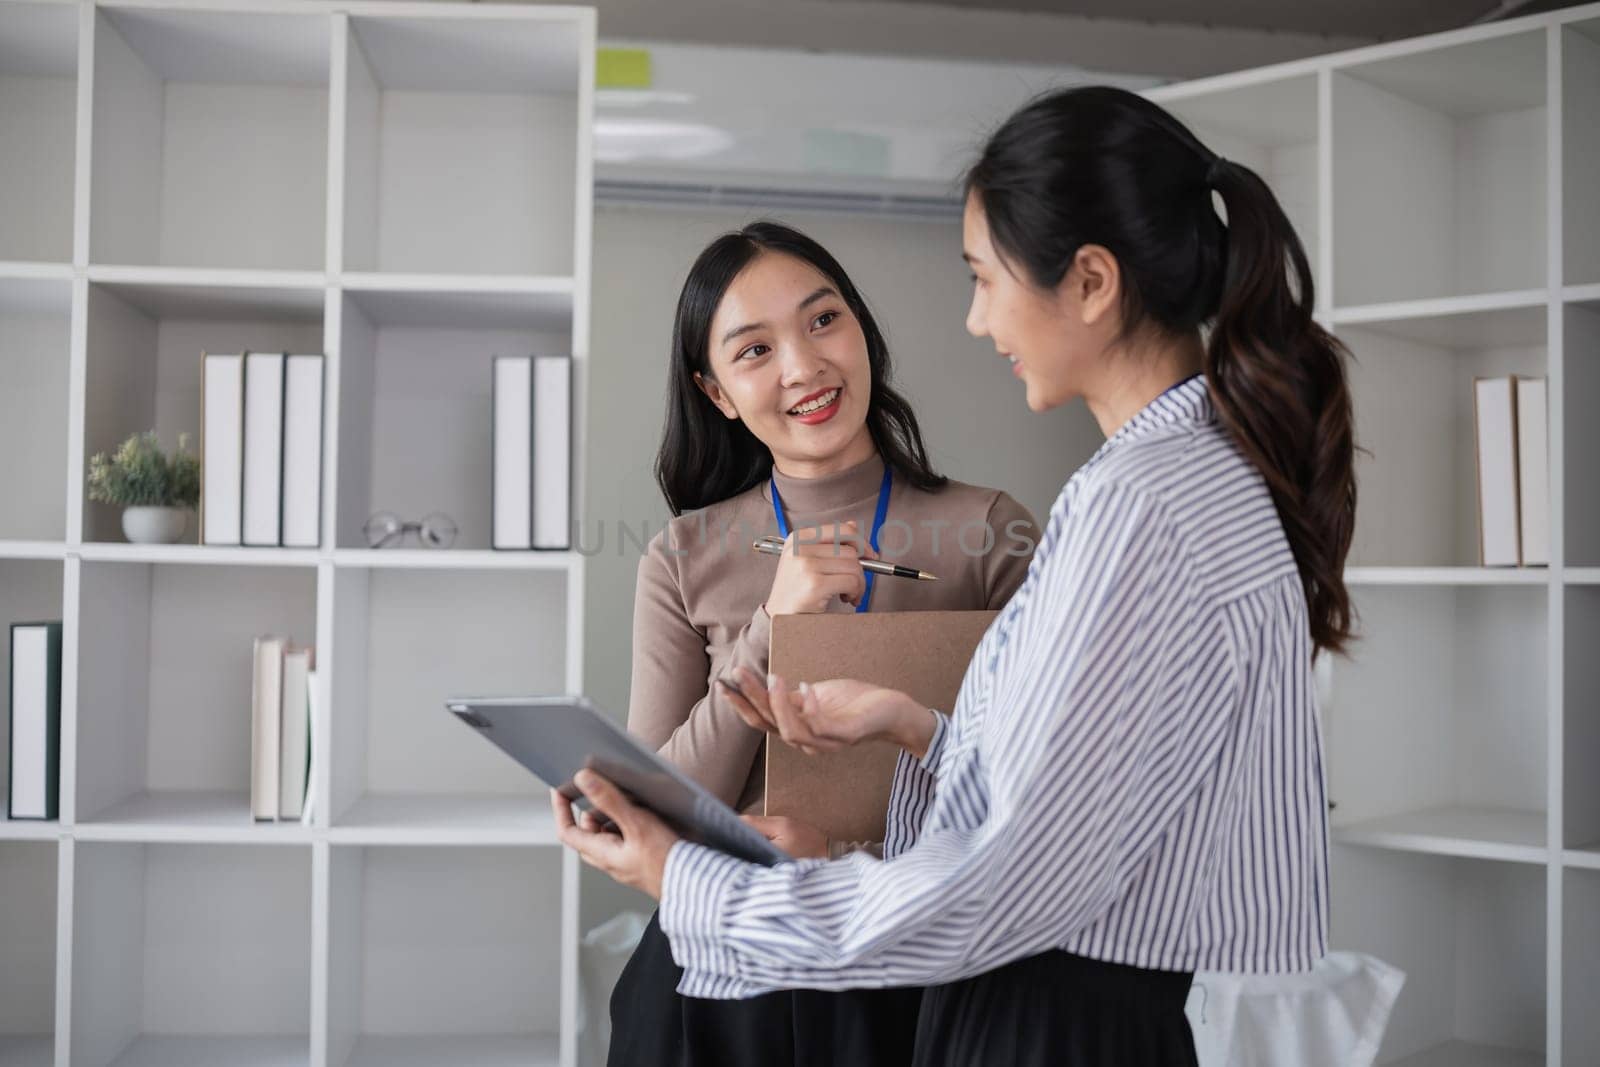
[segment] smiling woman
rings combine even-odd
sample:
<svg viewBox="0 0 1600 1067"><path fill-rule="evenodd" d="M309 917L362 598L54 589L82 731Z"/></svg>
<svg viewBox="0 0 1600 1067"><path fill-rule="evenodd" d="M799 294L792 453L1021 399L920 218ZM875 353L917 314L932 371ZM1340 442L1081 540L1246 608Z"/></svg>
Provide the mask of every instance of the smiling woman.
<svg viewBox="0 0 1600 1067"><path fill-rule="evenodd" d="M746 723L724 687L742 669L766 676L772 616L819 612L993 609L1001 606L1023 581L1038 533L1028 512L1005 493L944 478L929 464L912 407L892 388L889 350L870 310L844 270L824 248L781 224L758 223L712 242L689 270L676 313L666 426L656 465L658 483L676 517L640 560L635 606L629 729L750 820L790 855L816 857L880 849L877 843L832 842L800 821L762 819L764 731ZM788 1064L909 1064L920 989L832 992L783 990L745 1001L694 999L675 992L682 977L658 924L653 920L613 993L611 1063L783 1067ZM859 562L864 555L901 560L939 574L939 582L869 581ZM750 551L752 539L773 533L787 539L778 559Z"/></svg>

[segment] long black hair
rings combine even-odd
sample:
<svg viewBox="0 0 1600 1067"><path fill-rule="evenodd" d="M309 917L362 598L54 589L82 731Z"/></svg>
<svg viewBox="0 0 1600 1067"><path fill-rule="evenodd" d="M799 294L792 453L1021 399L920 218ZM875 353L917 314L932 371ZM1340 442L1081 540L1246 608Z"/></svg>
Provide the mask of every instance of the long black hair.
<svg viewBox="0 0 1600 1067"><path fill-rule="evenodd" d="M1202 365L1221 422L1267 482L1299 570L1316 648L1341 652L1352 635L1352 612L1342 572L1353 534L1356 500L1352 414L1343 346L1315 323L1312 275L1301 243L1270 189L1253 170L1217 156L1174 116L1133 92L1094 85L1042 95L1009 118L990 139L964 183L984 211L994 245L1008 265L1017 263L1034 286L1054 289L1083 245L1100 244L1114 255L1121 269L1124 333L1151 328L1179 338L1210 327ZM1228 218L1225 225L1213 206L1213 192L1219 195Z"/></svg>
<svg viewBox="0 0 1600 1067"><path fill-rule="evenodd" d="M717 238L698 256L687 276L677 304L671 348L665 425L655 464L655 478L674 516L729 498L769 478L773 456L741 420L726 419L694 381L696 374L712 379L709 360L712 320L730 284L755 259L765 252L787 253L811 265L831 281L860 325L865 337L871 376L871 392L866 423L880 456L899 478L920 489L935 492L948 482L929 462L915 415L908 401L891 387L891 365L887 344L863 298L835 258L817 242L794 229L772 221L760 221Z"/></svg>

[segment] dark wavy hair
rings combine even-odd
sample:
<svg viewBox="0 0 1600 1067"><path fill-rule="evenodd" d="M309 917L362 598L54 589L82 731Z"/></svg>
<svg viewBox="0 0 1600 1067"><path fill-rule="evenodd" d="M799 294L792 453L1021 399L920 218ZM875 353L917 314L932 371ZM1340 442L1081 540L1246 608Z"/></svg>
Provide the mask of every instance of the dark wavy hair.
<svg viewBox="0 0 1600 1067"><path fill-rule="evenodd" d="M696 373L712 379L709 361L712 320L730 284L759 255L770 252L786 254L807 262L830 280L858 322L865 336L872 385L866 424L879 453L897 477L926 492L941 489L949 480L935 471L928 460L917 420L909 402L892 388L889 348L865 301L835 258L817 242L792 228L770 221L760 221L719 237L706 247L691 267L678 300L671 347L665 426L655 462L655 478L674 516L726 499L768 479L772 466L772 454L741 420L726 419L694 381Z"/></svg>
<svg viewBox="0 0 1600 1067"><path fill-rule="evenodd" d="M1121 269L1123 326L1127 334L1152 327L1166 335L1187 336L1209 326L1203 369L1220 421L1267 482L1299 571L1316 649L1342 652L1352 636L1352 605L1342 577L1355 520L1354 436L1343 346L1313 321L1313 279L1302 244L1273 194L1255 171L1217 156L1175 117L1143 97L1114 87L1090 86L1053 92L1038 98L1013 115L993 134L964 182L985 213L994 244L1007 264L1019 264L1034 286L1055 289L1084 244L1100 244L1114 255ZM1219 195L1228 217L1225 225L1213 205L1213 192Z"/></svg>

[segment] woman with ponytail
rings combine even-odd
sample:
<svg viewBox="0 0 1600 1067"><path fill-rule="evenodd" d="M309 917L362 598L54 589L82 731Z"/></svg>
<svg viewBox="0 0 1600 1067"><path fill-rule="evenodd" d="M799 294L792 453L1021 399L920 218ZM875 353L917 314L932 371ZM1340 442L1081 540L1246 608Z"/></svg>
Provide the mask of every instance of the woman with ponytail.
<svg viewBox="0 0 1600 1067"><path fill-rule="evenodd" d="M884 739L902 747L883 854L758 867L685 841L598 776L582 774L577 786L620 827L620 835L590 832L553 796L562 839L590 862L661 899L660 921L691 997L744 998L772 989L922 986L914 1063L1131 1066L1196 1063L1183 1007L1194 971L1278 972L1308 969L1327 949L1326 791L1311 673L1313 659L1351 641L1351 605L1341 577L1354 523L1352 415L1342 348L1313 322L1313 284L1302 245L1267 186L1250 169L1218 157L1161 107L1122 90L1094 87L1055 92L1023 108L995 133L968 175L963 250L975 282L967 329L992 340L1040 413L1083 398L1108 440L1062 487L1024 582L982 640L953 709L926 709L904 694L843 679L791 690L783 679L743 676L734 703L746 720L809 750Z"/></svg>

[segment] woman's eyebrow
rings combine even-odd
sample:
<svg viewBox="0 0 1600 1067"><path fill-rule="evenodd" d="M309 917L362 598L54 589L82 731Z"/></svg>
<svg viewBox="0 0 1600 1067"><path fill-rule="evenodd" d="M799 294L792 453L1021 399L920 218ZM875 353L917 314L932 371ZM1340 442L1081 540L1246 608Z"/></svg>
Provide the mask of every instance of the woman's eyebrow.
<svg viewBox="0 0 1600 1067"><path fill-rule="evenodd" d="M725 345L730 341L746 333L765 328L769 325L765 321L738 326L728 331L722 338L720 343ZM797 309L802 310L814 303L828 296L838 297L837 293L832 287L824 286L814 291L797 305Z"/></svg>

